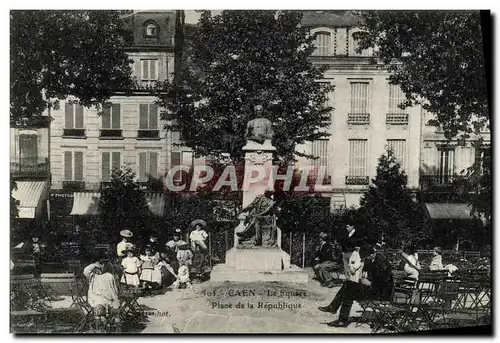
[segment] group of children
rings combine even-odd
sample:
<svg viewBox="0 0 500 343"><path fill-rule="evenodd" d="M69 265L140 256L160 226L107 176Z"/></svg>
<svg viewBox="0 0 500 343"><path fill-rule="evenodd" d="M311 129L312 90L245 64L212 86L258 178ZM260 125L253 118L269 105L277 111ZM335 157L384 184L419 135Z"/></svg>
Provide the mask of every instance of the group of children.
<svg viewBox="0 0 500 343"><path fill-rule="evenodd" d="M186 287L192 288L190 276L190 268L192 264L193 252L189 249L189 245L185 241L181 240L181 233L180 229L176 229L173 235L173 239L168 241L163 248L158 244L155 236L150 236L150 240L143 249L143 253L135 257L135 247L128 241L133 235L130 230L121 230L122 241L117 245L117 254L121 261L123 272L121 283L137 287L141 286L146 289L152 289L172 285L174 289ZM191 223L192 231L190 235L190 239L191 245L194 251L202 251L206 250L205 239L209 236L204 229L206 225L204 221L200 220L196 220Z"/></svg>

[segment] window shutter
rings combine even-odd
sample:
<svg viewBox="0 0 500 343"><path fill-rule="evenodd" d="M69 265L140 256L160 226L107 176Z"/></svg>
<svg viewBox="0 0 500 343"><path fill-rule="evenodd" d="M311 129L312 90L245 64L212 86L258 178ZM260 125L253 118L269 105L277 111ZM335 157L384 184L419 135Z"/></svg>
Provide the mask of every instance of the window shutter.
<svg viewBox="0 0 500 343"><path fill-rule="evenodd" d="M363 83L359 82L352 82L351 85L351 113L355 113L360 114L368 113L368 83L364 82Z"/></svg>
<svg viewBox="0 0 500 343"><path fill-rule="evenodd" d="M154 130L156 130L158 127L158 107L156 104L152 104L150 105L149 120L149 129Z"/></svg>
<svg viewBox="0 0 500 343"><path fill-rule="evenodd" d="M148 129L148 104L140 104L140 111L139 129Z"/></svg>
<svg viewBox="0 0 500 343"><path fill-rule="evenodd" d="M405 169L406 171L406 140L388 140L388 146L393 152L396 158L401 165L404 171Z"/></svg>
<svg viewBox="0 0 500 343"><path fill-rule="evenodd" d="M140 152L139 155L139 181L142 182L146 182L147 180L147 168L146 170L147 163L147 153L145 152Z"/></svg>
<svg viewBox="0 0 500 343"><path fill-rule="evenodd" d="M112 152L111 157L112 155L112 170L119 170L121 166L121 160L120 162L121 153L119 152Z"/></svg>
<svg viewBox="0 0 500 343"><path fill-rule="evenodd" d="M83 106L79 105L74 105L75 107L75 128L80 129L82 129L84 126L83 121L84 111Z"/></svg>
<svg viewBox="0 0 500 343"><path fill-rule="evenodd" d="M110 179L110 153L108 152L102 152L102 181L109 181Z"/></svg>
<svg viewBox="0 0 500 343"><path fill-rule="evenodd" d="M111 112L111 107L108 105L104 106L103 107L103 113L101 114L102 118L102 128L105 129L110 129L111 127L111 116L110 118Z"/></svg>
<svg viewBox="0 0 500 343"><path fill-rule="evenodd" d="M157 61L155 60L150 60L150 75L149 79L152 80L156 80L156 65Z"/></svg>
<svg viewBox="0 0 500 343"><path fill-rule="evenodd" d="M149 172L150 176L156 179L158 176L158 153L156 152L151 152L150 155L150 165Z"/></svg>
<svg viewBox="0 0 500 343"><path fill-rule="evenodd" d="M120 129L121 125L120 124L121 117L120 110L120 104L112 104L112 128L115 129Z"/></svg>
<svg viewBox="0 0 500 343"><path fill-rule="evenodd" d="M77 152L74 152L74 161L75 159L74 168L75 169L74 172L75 177L74 180L77 181L83 181L83 152L79 151L75 151Z"/></svg>
<svg viewBox="0 0 500 343"><path fill-rule="evenodd" d="M142 79L147 80L149 75L149 65L148 60L141 60L142 66Z"/></svg>
<svg viewBox="0 0 500 343"><path fill-rule="evenodd" d="M367 144L367 140L349 140L349 176L367 176L366 164Z"/></svg>
<svg viewBox="0 0 500 343"><path fill-rule="evenodd" d="M74 127L73 109L73 105L66 101L65 104L65 128L68 129L73 129Z"/></svg>
<svg viewBox="0 0 500 343"><path fill-rule="evenodd" d="M73 180L72 169L72 152L70 151L65 151L64 154L64 180L69 181Z"/></svg>

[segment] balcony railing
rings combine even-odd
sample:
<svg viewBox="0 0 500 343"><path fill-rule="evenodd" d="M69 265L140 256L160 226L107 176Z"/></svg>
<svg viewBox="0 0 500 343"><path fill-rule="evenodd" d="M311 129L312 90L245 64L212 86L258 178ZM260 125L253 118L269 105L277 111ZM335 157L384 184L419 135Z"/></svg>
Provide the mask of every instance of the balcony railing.
<svg viewBox="0 0 500 343"><path fill-rule="evenodd" d="M63 131L63 136L66 137L85 137L85 129L72 129L64 128Z"/></svg>
<svg viewBox="0 0 500 343"><path fill-rule="evenodd" d="M368 185L369 183L369 177L367 176L346 176L346 185Z"/></svg>
<svg viewBox="0 0 500 343"><path fill-rule="evenodd" d="M159 130L138 130L137 134L137 138L144 139L158 139L159 137Z"/></svg>
<svg viewBox="0 0 500 343"><path fill-rule="evenodd" d="M72 191L81 191L85 190L85 181L64 181L63 180L62 185L63 190Z"/></svg>
<svg viewBox="0 0 500 343"><path fill-rule="evenodd" d="M10 161L10 171L13 177L47 177L49 174L49 163L48 158L20 158L16 161Z"/></svg>
<svg viewBox="0 0 500 343"><path fill-rule="evenodd" d="M370 122L370 114L368 113L349 113L348 116L348 124L369 124Z"/></svg>
<svg viewBox="0 0 500 343"><path fill-rule="evenodd" d="M120 129L101 129L100 132L100 138L122 138L122 130Z"/></svg>
<svg viewBox="0 0 500 343"><path fill-rule="evenodd" d="M387 113L386 118L386 123L389 124L398 125L403 125L408 124L408 114L406 113Z"/></svg>
<svg viewBox="0 0 500 343"><path fill-rule="evenodd" d="M467 187L469 182L467 178L457 175L420 175L420 189L425 192L463 192Z"/></svg>

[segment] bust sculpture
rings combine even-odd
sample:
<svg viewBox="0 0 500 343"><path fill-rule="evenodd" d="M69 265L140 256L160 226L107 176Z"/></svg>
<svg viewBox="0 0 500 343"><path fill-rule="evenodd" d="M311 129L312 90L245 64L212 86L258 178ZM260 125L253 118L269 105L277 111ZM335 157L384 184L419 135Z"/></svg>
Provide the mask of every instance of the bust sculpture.
<svg viewBox="0 0 500 343"><path fill-rule="evenodd" d="M247 140L256 142L262 144L267 140L271 140L274 134L273 130L272 123L269 119L261 117L260 116L263 110L261 105L255 106L255 111L258 117L252 120L247 123L246 136Z"/></svg>

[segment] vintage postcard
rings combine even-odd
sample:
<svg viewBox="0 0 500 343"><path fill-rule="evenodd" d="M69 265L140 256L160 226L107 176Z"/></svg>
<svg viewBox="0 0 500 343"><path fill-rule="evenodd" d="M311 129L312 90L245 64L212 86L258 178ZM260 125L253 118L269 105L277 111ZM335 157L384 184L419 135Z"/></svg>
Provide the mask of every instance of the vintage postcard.
<svg viewBox="0 0 500 343"><path fill-rule="evenodd" d="M392 334L438 330L491 333L491 133L490 129L491 65L491 13L485 11L242 10L10 10L10 331L15 334L156 333L253 333Z"/></svg>

